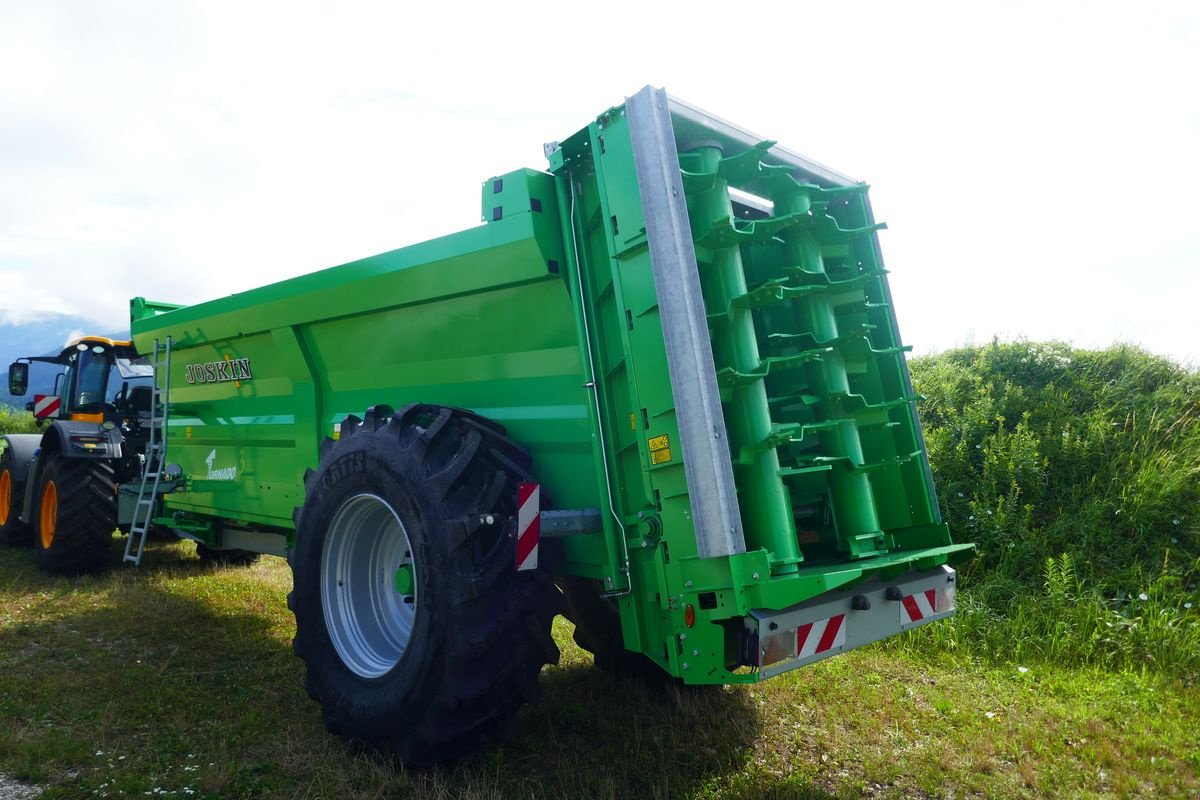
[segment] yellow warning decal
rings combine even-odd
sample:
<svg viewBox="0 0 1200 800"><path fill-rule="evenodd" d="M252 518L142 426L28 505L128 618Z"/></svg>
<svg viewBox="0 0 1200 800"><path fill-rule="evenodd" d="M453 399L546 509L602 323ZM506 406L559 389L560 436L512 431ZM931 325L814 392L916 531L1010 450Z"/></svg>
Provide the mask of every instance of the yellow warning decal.
<svg viewBox="0 0 1200 800"><path fill-rule="evenodd" d="M648 445L650 452L650 457L651 463L656 465L666 463L672 460L669 435L661 435L648 439Z"/></svg>
<svg viewBox="0 0 1200 800"><path fill-rule="evenodd" d="M630 413L629 418L630 426L631 430L636 430L636 418L634 413Z"/></svg>

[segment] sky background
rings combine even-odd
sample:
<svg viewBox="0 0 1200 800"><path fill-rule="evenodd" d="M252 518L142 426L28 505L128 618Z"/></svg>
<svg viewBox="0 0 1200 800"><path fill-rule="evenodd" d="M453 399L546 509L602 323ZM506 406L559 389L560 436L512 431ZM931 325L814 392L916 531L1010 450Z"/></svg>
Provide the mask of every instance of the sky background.
<svg viewBox="0 0 1200 800"><path fill-rule="evenodd" d="M876 216L890 227L880 235L904 339L922 353L1001 338L1064 339L1089 348L1122 340L1200 366L1200 199L1200 2L885 3L487 4L164 2L0 0L0 322L21 322L49 312L80 314L105 331L126 327L129 296L191 304L477 225L481 181L521 166L544 168L543 142L564 139L647 82L870 185Z"/></svg>

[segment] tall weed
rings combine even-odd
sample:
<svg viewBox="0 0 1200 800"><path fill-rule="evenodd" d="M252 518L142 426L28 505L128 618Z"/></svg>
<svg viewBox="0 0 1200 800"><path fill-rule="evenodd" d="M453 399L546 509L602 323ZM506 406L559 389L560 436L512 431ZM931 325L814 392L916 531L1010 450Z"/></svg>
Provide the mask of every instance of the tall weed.
<svg viewBox="0 0 1200 800"><path fill-rule="evenodd" d="M883 646L936 658L949 652L956 658L994 663L1088 665L1117 670L1150 670L1193 682L1200 673L1200 589L1184 582L1168 558L1154 577L1144 575L1126 591L1108 594L1082 580L1073 559L1067 553L1045 560L1042 587L1023 591L1001 580L981 584L960 593L956 616L888 641ZM1197 574L1200 565L1194 563L1187 572Z"/></svg>

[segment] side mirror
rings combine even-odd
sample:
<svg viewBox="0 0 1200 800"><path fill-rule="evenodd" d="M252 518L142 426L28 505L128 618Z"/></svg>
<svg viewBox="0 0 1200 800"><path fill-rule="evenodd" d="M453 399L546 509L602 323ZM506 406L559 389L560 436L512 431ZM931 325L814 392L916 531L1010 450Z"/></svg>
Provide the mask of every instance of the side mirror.
<svg viewBox="0 0 1200 800"><path fill-rule="evenodd" d="M23 396L28 391L29 367L29 363L14 362L9 368L8 378L9 394L16 396Z"/></svg>

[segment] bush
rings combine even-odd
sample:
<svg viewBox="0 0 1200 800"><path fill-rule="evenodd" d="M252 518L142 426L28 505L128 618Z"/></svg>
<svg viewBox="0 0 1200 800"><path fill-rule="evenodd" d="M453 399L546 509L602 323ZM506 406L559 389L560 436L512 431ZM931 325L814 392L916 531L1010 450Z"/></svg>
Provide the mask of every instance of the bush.
<svg viewBox="0 0 1200 800"><path fill-rule="evenodd" d="M0 403L0 433L36 433L37 429L34 424L34 419L32 414L26 411L18 410Z"/></svg>
<svg viewBox="0 0 1200 800"><path fill-rule="evenodd" d="M977 542L980 553L963 575L994 585L1038 586L1047 560L1066 554L1083 579L1110 593L1158 569L1172 551L1183 566L1173 570L1181 580L1195 580L1200 543L1200 376L1167 360L1126 345L1099 351L1078 350L1061 343L1018 342L964 348L911 361L931 463L946 519L959 540Z"/></svg>
<svg viewBox="0 0 1200 800"><path fill-rule="evenodd" d="M1200 375L1128 345L1088 352L1060 343L1018 342L964 348L911 361L930 460L946 520L959 541L975 540L980 554L964 568L957 616L882 645L940 656L947 655L996 662L1086 664L1108 669L1154 669L1191 681L1200 671L1200 409Z"/></svg>

